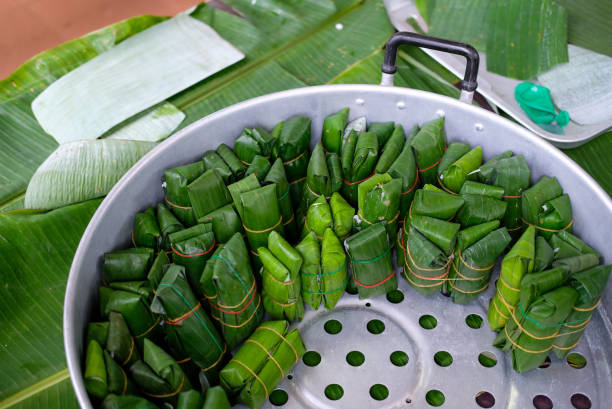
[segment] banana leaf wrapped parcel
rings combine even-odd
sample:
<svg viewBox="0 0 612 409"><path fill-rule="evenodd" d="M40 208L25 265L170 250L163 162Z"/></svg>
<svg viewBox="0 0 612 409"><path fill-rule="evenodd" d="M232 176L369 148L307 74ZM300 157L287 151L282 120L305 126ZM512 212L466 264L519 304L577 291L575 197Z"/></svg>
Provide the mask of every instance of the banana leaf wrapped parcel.
<svg viewBox="0 0 612 409"><path fill-rule="evenodd" d="M291 189L291 196L294 209L297 209L302 200L303 186L306 177L309 158L309 150L311 135L311 119L301 116L295 116L277 125L278 131L278 136L273 149L274 158L281 157Z"/></svg>
<svg viewBox="0 0 612 409"><path fill-rule="evenodd" d="M236 233L225 245L220 246L206 264L200 282L204 297L210 306L211 315L220 325L224 339L228 346L229 350L233 350L240 343L249 336L262 320L263 316L263 308L260 295L257 291L256 281L252 270L247 247L240 233Z"/></svg>
<svg viewBox="0 0 612 409"><path fill-rule="evenodd" d="M101 346L94 339L88 343L86 354L85 372L84 376L86 391L93 397L99 399L103 399L109 394L123 395L136 393L136 388L132 381L128 378L125 372L117 362L112 358L108 352L103 350Z"/></svg>
<svg viewBox="0 0 612 409"><path fill-rule="evenodd" d="M397 280L393 264L391 252L391 245L385 227L381 224L377 223L368 227L346 239L345 246L350 262L352 274L352 280L357 286L360 299L369 298L388 293L390 291L397 289Z"/></svg>
<svg viewBox="0 0 612 409"><path fill-rule="evenodd" d="M284 235L284 228L278 202L275 185L269 185L249 191L240 194L240 206L243 210L242 221L243 227L246 232L247 237L253 258L255 268L258 270L261 265L258 254L258 248L268 245L268 237L273 231Z"/></svg>
<svg viewBox="0 0 612 409"><path fill-rule="evenodd" d="M240 197L241 194L261 187L259 181L255 175L252 174L240 180L229 185L228 189L232 198L236 210L241 218L245 217L244 216L244 211Z"/></svg>
<svg viewBox="0 0 612 409"><path fill-rule="evenodd" d="M132 236L132 240L134 247L147 247L157 250L161 247L162 236L153 207L149 207L143 212L139 213L135 216Z"/></svg>
<svg viewBox="0 0 612 409"><path fill-rule="evenodd" d="M99 322L90 322L88 325L85 340L85 345L89 345L89 341L95 340L103 348L105 348L108 337L109 321L103 321Z"/></svg>
<svg viewBox="0 0 612 409"><path fill-rule="evenodd" d="M415 136L409 142L413 149L415 154L418 170L423 184L435 184L437 180L437 176L438 172L437 168L446 149L446 136L444 128L444 117L431 121L423 125Z"/></svg>
<svg viewBox="0 0 612 409"><path fill-rule="evenodd" d="M416 215L421 215L449 221L452 220L465 203L464 199L458 195L453 195L438 189L431 185L427 184L423 188L416 191L412 202L408 212L407 218L409 219Z"/></svg>
<svg viewBox="0 0 612 409"><path fill-rule="evenodd" d="M358 231L366 226L378 223L383 223L387 231L387 234L391 243L395 244L399 214L399 208L402 182L398 179L394 179L387 173L383 174L376 174L367 180L359 184L358 189L358 216L356 220L355 226Z"/></svg>
<svg viewBox="0 0 612 409"><path fill-rule="evenodd" d="M271 168L270 162L268 158L258 155L256 155L253 159L252 163L248 167L245 174L247 176L254 174L260 182L264 179Z"/></svg>
<svg viewBox="0 0 612 409"><path fill-rule="evenodd" d="M215 170L222 179L225 184L230 183L233 177L232 171L229 167L217 153L216 151L210 150L204 153L202 160L204 164L207 171L211 170Z"/></svg>
<svg viewBox="0 0 612 409"><path fill-rule="evenodd" d="M267 241L267 247L259 247L258 252L263 266L262 275L263 289L262 294L265 309L273 319L285 319L290 322L302 320L304 313L304 307L301 292L300 270L303 261L299 252L295 249L277 232L271 232Z"/></svg>
<svg viewBox="0 0 612 409"><path fill-rule="evenodd" d="M177 336L180 347L202 371L210 385L218 383L218 374L225 361L227 346L191 289L185 276L185 269L181 266L170 264L158 288L153 302L151 306L152 311L165 317L164 326L172 326Z"/></svg>
<svg viewBox="0 0 612 409"><path fill-rule="evenodd" d="M164 199L172 211L183 224L190 226L195 225L197 217L194 214L187 188L189 184L197 179L205 171L205 167L203 161L199 161L194 163L173 168L165 171L163 184L165 197Z"/></svg>
<svg viewBox="0 0 612 409"><path fill-rule="evenodd" d="M250 166L254 158L258 155L263 157L270 158L272 153L272 150L276 141L272 134L261 128L245 128L242 134L234 141L234 150L235 154L246 167Z"/></svg>
<svg viewBox="0 0 612 409"><path fill-rule="evenodd" d="M563 358L568 354L570 350L577 346L587 325L590 321L594 310L598 307L610 276L612 269L612 265L601 265L573 274L570 278L569 285L578 292L578 299L573 307L571 312L565 321L567 321L561 328L553 343L553 351L557 357Z"/></svg>
<svg viewBox="0 0 612 409"><path fill-rule="evenodd" d="M211 223L216 243L225 243L236 233L242 232L242 223L232 203L230 203L213 211L198 219L198 224L204 224Z"/></svg>
<svg viewBox="0 0 612 409"><path fill-rule="evenodd" d="M291 201L290 188L282 161L279 157L273 164L270 170L267 174L263 182L264 185L272 184L276 184L276 191L279 209L283 220L284 231L288 239L293 241L297 240L299 234L297 222Z"/></svg>
<svg viewBox="0 0 612 409"><path fill-rule="evenodd" d="M464 155L468 153L472 149L468 143L460 142L450 142L448 146L441 159L437 169L438 175L437 174L438 181L438 185L444 190L446 190L445 187L441 180L445 171L454 163ZM450 193L458 193L456 192L447 190Z"/></svg>
<svg viewBox="0 0 612 409"><path fill-rule="evenodd" d="M545 238L539 235L536 235L535 244L535 252L534 267L533 271L537 272L546 270L552 264L554 256L554 250Z"/></svg>
<svg viewBox="0 0 612 409"><path fill-rule="evenodd" d="M496 291L492 300L490 301L488 309L488 321L491 330L496 331L503 329L520 299L520 287L523 277L533 272L535 264L535 253L536 249L535 244L535 227L529 227L523 233L517 242L513 245L511 249L503 258L501 268L500 275L496 285Z"/></svg>
<svg viewBox="0 0 612 409"><path fill-rule="evenodd" d="M142 360L138 360L129 367L129 372L131 377L138 386L142 393L148 397L163 402L167 402L171 404L176 404L180 392L193 389L191 383L175 360L166 352L160 347L147 339L144 343Z"/></svg>
<svg viewBox="0 0 612 409"><path fill-rule="evenodd" d="M231 409L232 407L225 391L221 386L215 386L208 389L206 392L204 403L199 409Z"/></svg>
<svg viewBox="0 0 612 409"><path fill-rule="evenodd" d="M321 142L326 151L329 152L340 154L342 146L342 137L348 121L349 108L344 108L338 112L329 116L324 119L321 136Z"/></svg>
<svg viewBox="0 0 612 409"><path fill-rule="evenodd" d="M566 231L563 230L552 234L549 240L553 250L553 259L556 260L564 259L576 256L591 254L599 259L600 255L598 252L589 246L576 236Z"/></svg>
<svg viewBox="0 0 612 409"><path fill-rule="evenodd" d="M104 400L101 405L101 409L159 409L157 406L146 399L139 396L133 395L128 395L122 396L113 394L109 394Z"/></svg>
<svg viewBox="0 0 612 409"><path fill-rule="evenodd" d="M530 185L531 172L523 155L519 155L513 156L512 151L507 151L491 159L481 166L477 174L479 181L491 185L497 186L504 189L504 194L503 198L507 205L506 213L504 216L503 224L514 238L517 239L523 227L521 219L521 202L522 194Z"/></svg>
<svg viewBox="0 0 612 409"><path fill-rule="evenodd" d="M321 196L312 203L308 209L304 222L304 228L302 232L302 237L305 237L308 233L313 232L319 240L323 240L323 234L327 228L332 228L338 237L342 239L346 238L351 231L353 226L353 218L355 214L355 210L339 193L334 192L331 197L329 204L324 196Z"/></svg>
<svg viewBox="0 0 612 409"><path fill-rule="evenodd" d="M476 178L473 172L477 170L482 163L482 146L478 146L451 162L448 166L444 164L445 168L442 170L440 169L443 165L442 161L449 155L450 147L446 152L438 168L438 181L442 188L452 193L459 193L465 181L471 178ZM455 158L447 158L450 161Z"/></svg>
<svg viewBox="0 0 612 409"><path fill-rule="evenodd" d="M342 244L331 228L326 228L320 246L317 238L311 231L296 248L304 260L301 271L302 287L303 299L315 310L321 305L330 310L335 306L341 297L348 283L347 258Z"/></svg>
<svg viewBox="0 0 612 409"><path fill-rule="evenodd" d="M187 186L187 189L193 210L194 216L198 219L205 216L211 212L230 203L232 199L228 190L220 174L214 169L209 169Z"/></svg>
<svg viewBox="0 0 612 409"><path fill-rule="evenodd" d="M202 395L199 391L193 389L179 393L177 402L176 409L201 409L204 403Z"/></svg>
<svg viewBox="0 0 612 409"><path fill-rule="evenodd" d="M345 146L351 140L351 134L353 134L353 143L356 143L356 139L358 135L366 130L367 124L367 120L365 116L362 116L348 122L344 131L342 138L342 147L340 153L343 154ZM353 148L349 150L352 152L355 149L353 144Z"/></svg>
<svg viewBox="0 0 612 409"><path fill-rule="evenodd" d="M216 243L212 223L197 224L187 229L178 232L172 233L169 237L172 253L172 262L185 267L185 272L190 285L194 291L198 291L200 277L207 260L212 256Z"/></svg>
<svg viewBox="0 0 612 409"><path fill-rule="evenodd" d="M241 162L239 157L226 145L222 143L217 147L216 152L223 160L229 168L232 174L230 181L231 182L239 180L243 178L247 168L247 166Z"/></svg>
<svg viewBox="0 0 612 409"><path fill-rule="evenodd" d="M136 281L146 279L149 269L153 263L154 255L154 249L144 247L142 248L132 248L105 253L103 269L104 271L104 279L107 283L117 281Z"/></svg>
<svg viewBox="0 0 612 409"><path fill-rule="evenodd" d="M451 255L454 250L460 225L428 216L414 215L411 221L406 220L401 236L401 250L404 262L404 277L413 288L422 295L427 296L440 291L448 279L451 262Z"/></svg>
<svg viewBox="0 0 612 409"><path fill-rule="evenodd" d="M377 137L379 148L382 149L386 144L390 138L395 128L395 124L392 120L387 122L378 122L370 123L367 129L369 132L373 132Z"/></svg>
<svg viewBox="0 0 612 409"><path fill-rule="evenodd" d="M310 160L308 164L306 181L305 181L302 201L301 205L303 209L307 209L313 202L321 196L325 196L328 200L333 192L340 190L342 183L342 169L338 155L334 153L330 154L326 154L321 143L317 143L311 154Z"/></svg>
<svg viewBox="0 0 612 409"><path fill-rule="evenodd" d="M456 221L461 224L463 228L495 220L500 220L504 217L507 207L507 203L504 201L488 195L462 193L461 196L464 200L464 204L457 214L456 217ZM490 189L495 192L495 187Z"/></svg>
<svg viewBox="0 0 612 409"><path fill-rule="evenodd" d="M379 153L377 136L372 132L364 132L358 135L352 133L343 147L341 159L343 174L342 196L350 203L354 205L357 203L357 189L358 185L369 178L373 173L378 159Z"/></svg>
<svg viewBox="0 0 612 409"><path fill-rule="evenodd" d="M110 312L109 317L109 326L107 344L106 342L105 348L109 353L111 357L123 367L128 367L141 358L139 347L136 345L135 340L122 314L115 312Z"/></svg>
<svg viewBox="0 0 612 409"><path fill-rule="evenodd" d="M249 339L245 342L232 359L222 370L220 376L221 386L239 402L253 409L260 408L275 388L285 377L290 369L299 362L306 350L297 328L289 332L289 323L285 321L268 321L260 325Z"/></svg>
<svg viewBox="0 0 612 409"><path fill-rule="evenodd" d="M512 317L506 324L503 331L498 335L493 345L503 350L512 352L512 363L514 371L521 373L534 369L543 364L548 354L553 347L554 340L559 333L561 327L565 325L566 321L578 297L578 293L571 286L562 286L537 297L528 305L524 306L520 304L513 310Z"/></svg>
<svg viewBox="0 0 612 409"><path fill-rule="evenodd" d="M402 151L405 143L406 138L402 125L397 125L387 140L381 144L381 140L379 140L379 146L381 149L379 158L374 171L381 174L387 173L389 169L398 157Z"/></svg>
<svg viewBox="0 0 612 409"><path fill-rule="evenodd" d="M499 229L500 221L492 221L467 228L459 231L455 252L449 275L449 282L452 302L459 304L464 304L474 299L488 287L492 272L497 259L503 252L511 241L511 238L504 226Z"/></svg>
<svg viewBox="0 0 612 409"><path fill-rule="evenodd" d="M414 156L411 145L409 143L405 143L403 148L399 155L391 165L387 171L391 176L392 178L402 180L402 192L400 196L400 203L399 208L400 212L399 219L402 223L412 202L419 180L418 173ZM410 138L418 132L418 126L414 126L410 133L408 138Z"/></svg>
<svg viewBox="0 0 612 409"><path fill-rule="evenodd" d="M178 231L186 229L183 225L170 210L167 206L160 202L157 207L157 219L161 234L162 238L161 249L165 251L170 251L170 247L169 235Z"/></svg>
<svg viewBox="0 0 612 409"><path fill-rule="evenodd" d="M550 238L553 233L565 230L571 232L573 221L571 201L568 194L563 194L563 191L556 177L551 177L543 176L537 183L523 193L521 202L522 208L522 221L527 225L534 225L538 232L546 238Z"/></svg>

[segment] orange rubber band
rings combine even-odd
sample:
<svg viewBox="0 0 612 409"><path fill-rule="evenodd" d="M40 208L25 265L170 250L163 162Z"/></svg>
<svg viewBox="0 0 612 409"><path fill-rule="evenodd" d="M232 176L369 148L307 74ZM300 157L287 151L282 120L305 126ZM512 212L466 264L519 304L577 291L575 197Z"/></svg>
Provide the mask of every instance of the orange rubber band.
<svg viewBox="0 0 612 409"><path fill-rule="evenodd" d="M261 234L269 232L273 230L279 226L282 222L282 216L280 216L278 222L277 220L276 224L268 228L261 230L254 230L250 229L243 224L243 227L247 232L257 234Z"/></svg>
<svg viewBox="0 0 612 409"><path fill-rule="evenodd" d="M371 285L367 285L360 283L354 276L353 279L354 281L358 286L366 288L373 288L383 284L389 280L395 275L395 271L393 271L390 275L383 280L375 284Z"/></svg>
<svg viewBox="0 0 612 409"><path fill-rule="evenodd" d="M171 244L171 249L173 253L177 254L178 256L187 258L196 257L202 256L207 254L211 251L212 251L216 244L216 242L214 238L213 237L213 241L210 247L210 248L203 252L190 255L183 254L178 251Z"/></svg>

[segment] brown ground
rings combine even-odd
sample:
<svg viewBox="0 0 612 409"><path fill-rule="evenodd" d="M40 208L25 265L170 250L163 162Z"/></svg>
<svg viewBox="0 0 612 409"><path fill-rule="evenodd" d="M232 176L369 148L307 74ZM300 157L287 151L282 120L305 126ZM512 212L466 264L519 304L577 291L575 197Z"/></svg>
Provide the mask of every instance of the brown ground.
<svg viewBox="0 0 612 409"><path fill-rule="evenodd" d="M110 24L139 14L173 15L198 3L198 0L0 0L0 79L4 78L29 58L42 51Z"/></svg>

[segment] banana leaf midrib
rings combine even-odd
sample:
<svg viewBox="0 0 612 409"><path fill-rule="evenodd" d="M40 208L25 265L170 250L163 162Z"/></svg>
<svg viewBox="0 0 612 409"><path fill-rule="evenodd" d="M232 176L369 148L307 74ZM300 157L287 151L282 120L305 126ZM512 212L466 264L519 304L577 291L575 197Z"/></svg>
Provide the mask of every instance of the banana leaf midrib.
<svg viewBox="0 0 612 409"><path fill-rule="evenodd" d="M322 30L338 21L361 5L362 1L356 0L353 4L337 14L329 18L313 29L302 34L295 39L259 58L251 62L246 63L240 67L236 68L234 72L227 74L227 76L220 76L212 79L204 84L199 88L196 84L195 89L175 98L171 98L172 104L183 111L192 106L202 101L212 94L217 92L269 62L273 60L278 56L298 45Z"/></svg>

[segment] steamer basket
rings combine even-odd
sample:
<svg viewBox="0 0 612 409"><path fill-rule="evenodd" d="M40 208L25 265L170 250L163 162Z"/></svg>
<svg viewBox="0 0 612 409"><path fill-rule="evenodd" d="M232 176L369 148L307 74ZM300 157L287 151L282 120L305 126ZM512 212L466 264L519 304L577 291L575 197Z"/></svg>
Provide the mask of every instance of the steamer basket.
<svg viewBox="0 0 612 409"><path fill-rule="evenodd" d="M557 408L609 408L612 400L612 287L608 287L603 299L576 350L586 358L587 365L579 370L553 357L550 366L523 374L513 373L510 357L491 346L494 336L486 323L486 310L500 266L494 272L490 288L475 301L465 306L456 305L440 294L424 298L408 286L403 278L399 279L404 301L395 304L383 296L360 301L356 295L345 294L333 311L307 311L303 321L297 324L308 350L317 352L322 358L316 367L299 362L279 387L289 395L285 405L264 404L264 408L430 408L425 395L431 390L440 390L446 398L442 408L468 409L491 406L478 406L476 396L481 392L489 392L495 399L494 408L523 409L537 407L534 402L547 396ZM299 114L312 118L312 143L319 141L323 118L349 106L351 119L364 114L370 122L395 121L406 129L444 115L448 141L463 141L482 146L485 160L508 149L524 155L532 171L532 183L544 175L555 176L572 199L576 234L603 254L603 262L612 264L612 249L608 241L612 226L612 200L584 170L557 149L516 124L484 110L444 96L414 90L370 85L334 85L304 88L277 93L246 101L203 118L159 145L135 165L110 192L93 217L81 240L72 265L65 298L64 333L68 367L81 408L92 408L83 383L83 342L87 324L97 305L97 290L102 280L102 259L105 252L128 247L134 214L164 199L160 181L165 169L198 160L205 151L223 143L231 145L244 128L258 126L270 129L279 121ZM339 400L330 400L324 393L329 384L340 384L345 394ZM385 385L389 393L385 400L373 400L369 391L374 384ZM362 366L350 366L345 358L349 351L360 351L366 359ZM393 351L404 351L410 359L405 366L394 366L389 357ZM439 351L447 351L453 358L452 365L444 367L436 364L433 356ZM366 325L372 319L379 319L386 326L383 334L371 334ZM481 366L478 356L489 351L498 360L494 367ZM474 330L465 323L469 313L483 317L482 327ZM323 324L333 319L343 324L338 334L327 334ZM419 322L423 314L436 317L437 327L424 329ZM571 399L576 394L587 396L593 406L573 406Z"/></svg>

